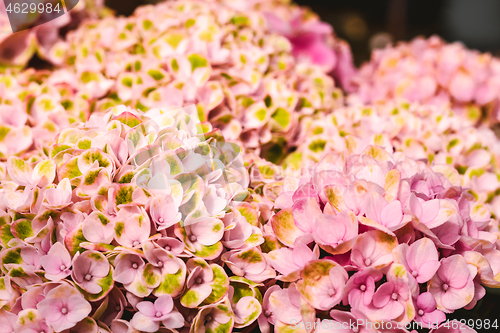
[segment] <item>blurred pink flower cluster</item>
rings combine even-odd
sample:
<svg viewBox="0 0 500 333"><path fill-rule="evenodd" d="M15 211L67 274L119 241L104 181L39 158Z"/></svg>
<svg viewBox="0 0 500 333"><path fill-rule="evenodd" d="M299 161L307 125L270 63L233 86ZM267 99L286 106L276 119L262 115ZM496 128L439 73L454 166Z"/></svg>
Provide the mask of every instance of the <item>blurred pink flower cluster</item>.
<svg viewBox="0 0 500 333"><path fill-rule="evenodd" d="M500 73L500 60L489 54L467 49L462 43L447 43L435 35L427 39L419 37L409 42L401 42L396 45L373 51L371 60L362 66L352 80L354 94L350 98L352 103L368 103L393 99L405 99L411 102L418 102L437 105L449 104L455 112L463 114L466 119L470 106L477 106L483 109L488 115L488 121L493 124L499 123Z"/></svg>
<svg viewBox="0 0 500 333"><path fill-rule="evenodd" d="M110 14L110 10L104 6L104 1L100 0L82 0L77 2L76 6L66 15L62 15L41 25L37 25L40 20L46 19L48 11L37 9L33 14L31 9L23 9L18 13L11 7L7 13L7 3L0 3L0 70L2 67L11 68L24 68L35 53L40 57L56 65L60 64L59 45L64 42L61 37L62 31L77 27L82 21L88 18L96 18L108 15ZM18 29L30 27L28 30L22 30L12 31L12 25ZM12 21L9 21L8 12Z"/></svg>
<svg viewBox="0 0 500 333"><path fill-rule="evenodd" d="M346 152L359 153L367 143L382 146L389 153L396 151L402 152L408 157L418 160L425 160L435 164L447 164L453 166L460 174L459 185L469 189L479 202L486 203L496 216L500 216L498 192L500 185L498 178L500 162L500 142L492 130L484 126L476 127L451 111L449 107L415 103L397 103L391 100L384 103L340 108L331 114L305 118L301 123L300 135L290 144L297 149L288 155L285 161L285 165L298 168L321 160L326 154Z"/></svg>
<svg viewBox="0 0 500 333"><path fill-rule="evenodd" d="M67 35L65 42L55 45L63 63L51 76L79 90L81 86L93 86L94 90L95 110L105 110L113 105L124 104L142 110L157 107L167 109L195 103L201 120L208 120L222 131L228 140L239 141L248 149L259 150L266 143L272 144L291 135L296 128L299 116L320 111L328 111L342 103L342 92L327 73L333 70L335 63L342 64L342 60L329 61L325 67L323 61L302 56L302 53L312 54L313 50L296 53L297 42L289 35L277 28L275 33L259 10L251 8L237 9L236 4L214 1L181 0L140 7L131 17L110 17L97 21L88 21ZM346 55L334 55L337 41L330 30L324 28L317 38L323 54L326 49L333 58L342 58ZM309 25L327 27L316 18L309 20L298 16L295 30ZM348 46L343 44L342 52L350 54ZM277 8L289 8L282 4L276 4Z"/></svg>

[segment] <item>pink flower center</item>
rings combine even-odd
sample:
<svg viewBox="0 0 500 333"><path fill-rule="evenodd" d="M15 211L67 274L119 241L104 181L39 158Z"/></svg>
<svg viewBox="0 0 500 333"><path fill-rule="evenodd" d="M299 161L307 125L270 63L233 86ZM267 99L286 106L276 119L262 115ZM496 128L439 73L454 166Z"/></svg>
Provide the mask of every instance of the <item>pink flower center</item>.
<svg viewBox="0 0 500 333"><path fill-rule="evenodd" d="M163 262L162 261L158 261L157 266L161 268L162 266L163 268Z"/></svg>
<svg viewBox="0 0 500 333"><path fill-rule="evenodd" d="M198 277L195 281L196 284L202 284L204 282L202 278Z"/></svg>
<svg viewBox="0 0 500 333"><path fill-rule="evenodd" d="M424 315L424 312L421 308L418 312L419 315L422 316Z"/></svg>
<svg viewBox="0 0 500 333"><path fill-rule="evenodd" d="M167 246L164 247L165 250L170 251L171 249L171 247L167 245Z"/></svg>
<svg viewBox="0 0 500 333"><path fill-rule="evenodd" d="M155 316L157 317L161 317L162 315L162 313L158 311L159 312L156 312Z"/></svg>
<svg viewBox="0 0 500 333"><path fill-rule="evenodd" d="M415 269L412 273L412 276L415 277L419 274L418 273Z"/></svg>
<svg viewBox="0 0 500 333"><path fill-rule="evenodd" d="M138 264L134 262L132 265L132 267L133 269L137 269L138 268Z"/></svg>
<svg viewBox="0 0 500 333"><path fill-rule="evenodd" d="M61 310L62 315L63 314L67 314L68 313L68 309L65 307L64 306Z"/></svg>
<svg viewBox="0 0 500 333"><path fill-rule="evenodd" d="M272 313L270 310L266 310L264 314L266 318L267 317L269 317L273 314Z"/></svg>
<svg viewBox="0 0 500 333"><path fill-rule="evenodd" d="M140 245L140 242L138 241L134 241L133 243L133 247L136 247Z"/></svg>
<svg viewBox="0 0 500 333"><path fill-rule="evenodd" d="M357 326L352 328L352 332L357 333L359 332L359 328Z"/></svg>
<svg viewBox="0 0 500 333"><path fill-rule="evenodd" d="M370 266L372 263L373 262L369 259L366 259L365 262L365 266Z"/></svg>
<svg viewBox="0 0 500 333"><path fill-rule="evenodd" d="M214 318L210 315L208 315L205 317L205 321L207 322L211 322L213 319Z"/></svg>
<svg viewBox="0 0 500 333"><path fill-rule="evenodd" d="M398 296L397 293L393 293L391 297L393 300L397 300Z"/></svg>
<svg viewBox="0 0 500 333"><path fill-rule="evenodd" d="M161 223L165 222L163 221L165 220L161 217L157 220Z"/></svg>
<svg viewBox="0 0 500 333"><path fill-rule="evenodd" d="M93 278L92 277L90 274L86 274L88 275L85 275L84 279L87 281L89 281Z"/></svg>
<svg viewBox="0 0 500 333"><path fill-rule="evenodd" d="M61 265L60 268L61 271L63 271L67 268L66 267L65 265Z"/></svg>
<svg viewBox="0 0 500 333"><path fill-rule="evenodd" d="M189 238L190 241L192 242L196 242L197 240L197 239L195 235L191 235Z"/></svg>
<svg viewBox="0 0 500 333"><path fill-rule="evenodd" d="M367 290L366 289L366 284L365 286L364 284L360 286L360 290L363 291Z"/></svg>
<svg viewBox="0 0 500 333"><path fill-rule="evenodd" d="M330 288L332 289L329 289L328 294L330 297L334 296L336 292L334 288Z"/></svg>
<svg viewBox="0 0 500 333"><path fill-rule="evenodd" d="M449 289L449 285L445 283L445 285L444 283L442 287L444 291L447 291Z"/></svg>

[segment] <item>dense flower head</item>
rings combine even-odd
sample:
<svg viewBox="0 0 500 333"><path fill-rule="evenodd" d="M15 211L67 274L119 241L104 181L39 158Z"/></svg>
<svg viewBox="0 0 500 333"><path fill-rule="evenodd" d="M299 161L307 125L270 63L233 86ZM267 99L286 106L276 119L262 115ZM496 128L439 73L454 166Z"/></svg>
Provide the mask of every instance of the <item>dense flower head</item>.
<svg viewBox="0 0 500 333"><path fill-rule="evenodd" d="M381 146L389 153L399 151L416 160L426 160L434 164L447 164L456 168L460 175L460 185L469 189L479 203L486 203L495 215L499 217L497 191L500 187L498 180L500 149L498 140L494 132L485 126L477 127L464 121L462 117L452 112L449 108L416 103L398 103L389 101L384 103L349 107L338 109L332 114L303 118L299 135L292 144L298 148L286 158L285 165L296 168L319 161L322 157L333 152L341 153L345 151L360 153L366 144L375 144ZM476 206L472 211L479 214L482 206Z"/></svg>
<svg viewBox="0 0 500 333"><path fill-rule="evenodd" d="M292 51L294 43L279 31L274 32L259 8L240 9L223 1L178 0L140 7L129 18L110 16L98 21L87 21L71 32L60 46L63 62L49 75L52 83L64 84L78 93L86 93L87 100L94 101L93 110L101 111L115 105L124 104L143 111L153 108L172 109L195 103L201 121L208 120L223 132L227 140L239 140L249 149L266 151L276 159L282 156L275 149L295 131L300 115L331 110L342 102L342 91L335 87L334 80L326 73L334 67L317 64L308 57L307 47L298 55ZM315 17L309 18L296 22L297 28L314 30L314 26L328 27ZM343 42L342 57L352 66L349 50ZM323 34L328 35L332 45L336 43L331 31L324 32L318 39L318 45L323 45ZM287 11L288 5L278 3L276 7Z"/></svg>
<svg viewBox="0 0 500 333"><path fill-rule="evenodd" d="M383 101L390 99L405 99L411 102L419 102L438 105L449 104L455 112L462 114L468 119L471 107L475 109L479 108L488 115L487 121L494 124L499 122L499 107L500 61L489 53L481 53L477 51L468 49L461 43L447 43L435 35L427 39L418 37L409 42L401 42L396 45L373 51L371 60L362 66L352 80L354 94L350 97L351 103L367 103ZM478 120L474 115L472 121Z"/></svg>
<svg viewBox="0 0 500 333"><path fill-rule="evenodd" d="M19 73L9 71L0 75L0 120L0 159L4 160L13 155L19 155L25 158L36 156L39 149L44 146L51 143L59 132L74 123L84 122L90 115L91 103L89 99L94 92L91 87L85 85L77 87L69 85L47 71L37 71L29 69Z"/></svg>
<svg viewBox="0 0 500 333"><path fill-rule="evenodd" d="M266 316L259 321L262 328L273 324L278 331L311 325L316 322L315 311L331 311L334 321L349 315L372 323L381 321L405 324L414 322L429 328L437 327L445 321L447 314L461 308L470 309L485 295L485 287L500 287L498 259L498 222L491 218L491 212L462 187L458 171L446 163L429 164L425 161L413 159L401 152L392 152L368 142L357 141L356 149L325 153L322 160L300 170L281 169L255 157L247 156L253 201L258 203L261 211L271 215L269 222L263 225L265 256L270 264L277 272L277 280L289 283L265 295ZM483 216L478 215L476 206L485 211ZM340 311L349 305L351 313ZM371 329L359 326L355 332Z"/></svg>

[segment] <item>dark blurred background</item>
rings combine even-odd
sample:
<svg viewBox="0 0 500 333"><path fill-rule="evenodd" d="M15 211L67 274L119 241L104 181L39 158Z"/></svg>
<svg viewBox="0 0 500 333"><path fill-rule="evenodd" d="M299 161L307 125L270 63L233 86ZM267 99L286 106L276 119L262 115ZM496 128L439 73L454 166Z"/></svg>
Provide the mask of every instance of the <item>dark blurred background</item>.
<svg viewBox="0 0 500 333"><path fill-rule="evenodd" d="M309 7L325 21L333 26L337 35L350 43L357 66L370 58L371 49L384 46L389 42L395 42L401 40L408 40L420 35L428 36L438 34L448 41L461 41L470 48L491 52L496 55L500 55L500 0L294 0L298 4ZM114 9L118 14L127 15L131 14L138 5L157 2L157 0L106 0L106 5Z"/></svg>

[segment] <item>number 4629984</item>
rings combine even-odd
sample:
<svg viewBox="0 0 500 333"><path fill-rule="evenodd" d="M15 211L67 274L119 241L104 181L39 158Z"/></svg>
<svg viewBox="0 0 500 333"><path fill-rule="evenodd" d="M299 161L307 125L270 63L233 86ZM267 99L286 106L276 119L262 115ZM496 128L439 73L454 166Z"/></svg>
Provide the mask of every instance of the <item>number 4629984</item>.
<svg viewBox="0 0 500 333"><path fill-rule="evenodd" d="M47 4L41 3L36 4L34 3L16 3L14 4L10 3L5 10L9 13L50 13L55 12L59 13L63 10L58 2L54 7L52 3L45 3Z"/></svg>

